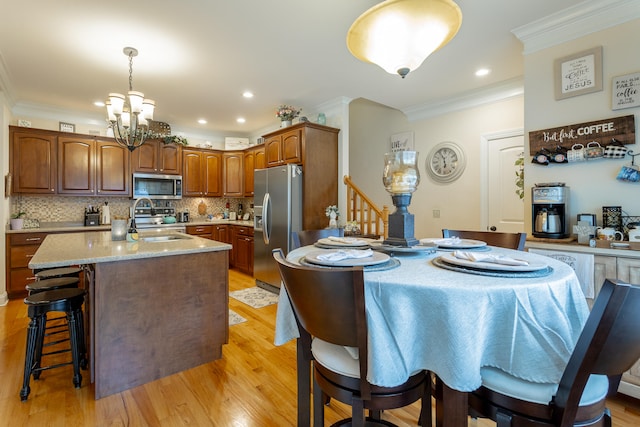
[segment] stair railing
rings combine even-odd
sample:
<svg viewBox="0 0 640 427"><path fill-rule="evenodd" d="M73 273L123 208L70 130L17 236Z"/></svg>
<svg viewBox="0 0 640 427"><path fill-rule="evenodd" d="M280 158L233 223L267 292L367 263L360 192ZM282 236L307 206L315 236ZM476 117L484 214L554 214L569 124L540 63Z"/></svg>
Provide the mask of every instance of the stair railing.
<svg viewBox="0 0 640 427"><path fill-rule="evenodd" d="M385 204L381 210L363 193L361 189L354 184L349 176L345 175L343 180L347 188L347 211L346 213L348 222L356 221L362 234L365 235L374 235L381 236L388 239L388 223L389 209Z"/></svg>

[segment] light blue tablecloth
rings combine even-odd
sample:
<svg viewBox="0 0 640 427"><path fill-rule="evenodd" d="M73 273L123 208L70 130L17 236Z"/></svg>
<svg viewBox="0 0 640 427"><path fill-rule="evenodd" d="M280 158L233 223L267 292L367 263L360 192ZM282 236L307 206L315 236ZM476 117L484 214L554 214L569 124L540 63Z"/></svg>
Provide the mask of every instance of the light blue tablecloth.
<svg viewBox="0 0 640 427"><path fill-rule="evenodd" d="M480 369L484 366L493 366L526 380L538 382L558 382L589 313L585 298L574 271L566 264L544 256L492 247L492 252L536 262L548 263L554 270L551 275L541 278L496 278L451 271L434 266L430 260L444 253L421 257L399 257L402 266L392 270L377 272L365 272L365 296L369 334L370 356L368 378L371 383L382 386L393 386L403 383L412 373L424 369L433 371L451 388L461 391L473 391L481 385ZM275 344L280 345L299 336L286 291L282 286L277 310ZM311 246L292 251L287 257L295 262L308 251L318 249Z"/></svg>

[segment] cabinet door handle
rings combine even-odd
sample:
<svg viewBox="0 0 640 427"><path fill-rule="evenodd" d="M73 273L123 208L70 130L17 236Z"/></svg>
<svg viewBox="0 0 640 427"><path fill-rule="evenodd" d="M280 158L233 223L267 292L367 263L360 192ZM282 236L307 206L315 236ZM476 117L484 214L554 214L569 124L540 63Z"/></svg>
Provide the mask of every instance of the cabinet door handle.
<svg viewBox="0 0 640 427"><path fill-rule="evenodd" d="M31 258L35 255L29 254L25 256L27 257L25 258Z"/></svg>
<svg viewBox="0 0 640 427"><path fill-rule="evenodd" d="M39 241L42 239L38 237L33 237L35 238L27 238L26 241Z"/></svg>

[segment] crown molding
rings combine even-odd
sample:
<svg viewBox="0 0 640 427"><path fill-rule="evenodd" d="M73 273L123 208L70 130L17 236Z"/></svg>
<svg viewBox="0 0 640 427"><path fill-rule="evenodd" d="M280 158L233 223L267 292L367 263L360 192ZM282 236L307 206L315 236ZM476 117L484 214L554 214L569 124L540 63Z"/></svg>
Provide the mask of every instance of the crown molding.
<svg viewBox="0 0 640 427"><path fill-rule="evenodd" d="M622 24L631 20L640 18L640 9L638 0L588 0L528 24L516 28L511 31L524 45L523 55L525 55L557 45L609 28Z"/></svg>
<svg viewBox="0 0 640 427"><path fill-rule="evenodd" d="M458 111L476 107L483 105L497 102L519 96L524 95L524 81L522 76L507 80L497 84L484 87L476 91L469 92L462 96L456 97L439 102L410 107L401 110L407 117L410 122L414 121L427 119Z"/></svg>

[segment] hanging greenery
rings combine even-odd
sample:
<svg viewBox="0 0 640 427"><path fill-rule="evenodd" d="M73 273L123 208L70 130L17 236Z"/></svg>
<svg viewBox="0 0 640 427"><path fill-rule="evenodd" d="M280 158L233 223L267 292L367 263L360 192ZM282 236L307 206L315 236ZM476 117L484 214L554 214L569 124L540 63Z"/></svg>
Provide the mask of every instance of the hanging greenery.
<svg viewBox="0 0 640 427"><path fill-rule="evenodd" d="M515 180L516 188L516 193L522 201L524 198L524 152L520 152L515 162L516 170L515 172L516 176L516 182Z"/></svg>

